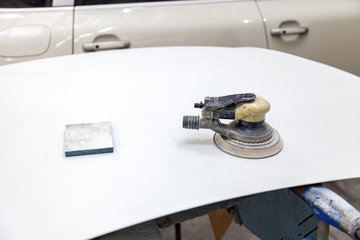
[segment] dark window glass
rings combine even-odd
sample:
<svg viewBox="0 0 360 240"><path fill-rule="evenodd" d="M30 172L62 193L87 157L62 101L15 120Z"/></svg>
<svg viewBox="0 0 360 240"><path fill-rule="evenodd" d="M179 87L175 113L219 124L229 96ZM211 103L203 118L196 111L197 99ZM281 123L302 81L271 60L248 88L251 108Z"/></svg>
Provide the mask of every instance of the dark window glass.
<svg viewBox="0 0 360 240"><path fill-rule="evenodd" d="M52 0L0 0L0 8L22 8L41 7L51 7L52 5Z"/></svg>
<svg viewBox="0 0 360 240"><path fill-rule="evenodd" d="M93 5L108 4L112 4L127 3L152 2L173 1L174 0L75 0L75 4L76 6L87 5Z"/></svg>

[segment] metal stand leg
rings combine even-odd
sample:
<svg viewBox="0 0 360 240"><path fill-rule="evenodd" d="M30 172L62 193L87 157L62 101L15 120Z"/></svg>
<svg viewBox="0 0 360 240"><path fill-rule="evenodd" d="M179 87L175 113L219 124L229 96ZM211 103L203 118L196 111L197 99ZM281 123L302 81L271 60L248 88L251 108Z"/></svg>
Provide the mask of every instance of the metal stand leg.
<svg viewBox="0 0 360 240"><path fill-rule="evenodd" d="M176 225L175 223L175 239L177 240L181 240L181 223L177 223Z"/></svg>
<svg viewBox="0 0 360 240"><path fill-rule="evenodd" d="M318 223L317 236L317 240L328 240L329 234L329 224L321 220L319 220Z"/></svg>

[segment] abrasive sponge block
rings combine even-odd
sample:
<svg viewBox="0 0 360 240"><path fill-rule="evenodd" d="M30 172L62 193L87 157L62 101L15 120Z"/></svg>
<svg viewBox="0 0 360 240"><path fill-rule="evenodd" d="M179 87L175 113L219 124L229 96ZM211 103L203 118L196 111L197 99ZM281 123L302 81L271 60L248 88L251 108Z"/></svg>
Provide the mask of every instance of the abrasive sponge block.
<svg viewBox="0 0 360 240"><path fill-rule="evenodd" d="M112 135L111 126L110 122L102 122L100 123L87 123L66 125L65 134L64 152L66 157L79 156L84 155L106 153L113 153L113 142Z"/></svg>

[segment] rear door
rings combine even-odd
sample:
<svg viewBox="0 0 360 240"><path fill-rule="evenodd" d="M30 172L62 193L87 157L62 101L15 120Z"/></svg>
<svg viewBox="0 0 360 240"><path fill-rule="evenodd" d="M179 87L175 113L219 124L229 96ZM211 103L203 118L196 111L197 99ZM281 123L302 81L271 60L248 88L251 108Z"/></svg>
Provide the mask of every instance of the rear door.
<svg viewBox="0 0 360 240"><path fill-rule="evenodd" d="M269 48L293 54L327 64L350 72L360 76L360 0L257 0L259 8L263 16L269 43Z"/></svg>
<svg viewBox="0 0 360 240"><path fill-rule="evenodd" d="M72 34L73 12L73 1L65 0L20 0L18 1L0 1L0 65L41 58L72 54Z"/></svg>
<svg viewBox="0 0 360 240"><path fill-rule="evenodd" d="M225 46L234 47L243 46L266 47L266 39L263 24L255 2L251 0L225 1L208 0L194 1L156 1L151 2L139 0L76 0L74 32L74 53L79 53L90 51L132 47L130 48L158 46L187 46L191 45L202 46Z"/></svg>

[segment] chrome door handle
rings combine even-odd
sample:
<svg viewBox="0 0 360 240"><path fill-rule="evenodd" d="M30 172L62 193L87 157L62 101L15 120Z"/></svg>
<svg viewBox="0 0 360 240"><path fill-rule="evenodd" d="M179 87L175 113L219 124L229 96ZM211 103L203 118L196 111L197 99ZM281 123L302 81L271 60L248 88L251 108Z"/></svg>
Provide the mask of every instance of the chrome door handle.
<svg viewBox="0 0 360 240"><path fill-rule="evenodd" d="M274 36L292 35L297 35L306 34L309 30L309 28L307 27L286 27L284 28L275 28L271 30L271 35Z"/></svg>
<svg viewBox="0 0 360 240"><path fill-rule="evenodd" d="M83 50L87 52L98 51L102 50L119 49L129 48L130 46L130 42L125 40L120 40L118 41L109 41L101 42L89 43L85 43L83 46Z"/></svg>

